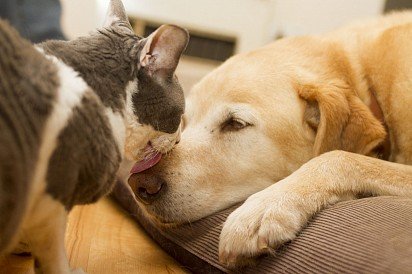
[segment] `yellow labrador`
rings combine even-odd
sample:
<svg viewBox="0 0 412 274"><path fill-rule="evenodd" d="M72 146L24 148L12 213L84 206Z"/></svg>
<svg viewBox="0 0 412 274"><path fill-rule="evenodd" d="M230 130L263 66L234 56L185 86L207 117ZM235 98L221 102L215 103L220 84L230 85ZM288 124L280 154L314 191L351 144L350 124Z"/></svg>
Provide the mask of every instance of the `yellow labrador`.
<svg viewBox="0 0 412 274"><path fill-rule="evenodd" d="M326 206L362 195L395 195L412 197L412 161L412 13L405 12L392 14L376 20L356 24L326 35L286 38L254 51L233 57L198 83L188 98L184 129L179 145L155 167L130 177L129 183L145 206L146 214L161 224L176 224L195 220L248 198L245 203L230 215L225 224L221 235L219 252L221 261L229 266L237 266L294 238L314 215Z"/></svg>

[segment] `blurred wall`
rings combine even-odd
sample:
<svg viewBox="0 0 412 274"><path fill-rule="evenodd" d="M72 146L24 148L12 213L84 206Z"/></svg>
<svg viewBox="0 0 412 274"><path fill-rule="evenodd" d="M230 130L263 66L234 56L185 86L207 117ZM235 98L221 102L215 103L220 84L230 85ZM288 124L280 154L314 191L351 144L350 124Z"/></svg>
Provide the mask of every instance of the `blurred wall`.
<svg viewBox="0 0 412 274"><path fill-rule="evenodd" d="M267 43L280 35L284 36L321 33L341 26L355 19L374 16L379 14L384 10L385 0L252 0L123 0L127 11L130 15L138 19L150 21L156 23L171 23L181 25L195 31L202 32L212 35L223 35L236 38L237 42L236 52L243 52L260 46ZM63 15L62 24L67 37L72 38L86 34L102 24L109 0L61 0L63 5Z"/></svg>
<svg viewBox="0 0 412 274"><path fill-rule="evenodd" d="M70 39L85 35L98 27L102 24L103 16L96 0L61 0L62 6L62 29L66 36Z"/></svg>
<svg viewBox="0 0 412 274"><path fill-rule="evenodd" d="M316 34L332 30L354 20L377 15L383 12L385 0L123 0L128 14L135 19L156 24L168 23L177 24L199 33L203 33L211 37L227 36L235 38L237 42L235 52L243 52L256 48L269 42L280 36L285 36L307 34ZM62 22L63 30L69 39L84 35L102 25L109 0L61 0L63 5L63 15ZM200 58L192 58L184 56L178 66L177 73L186 92L201 78L216 67L219 63Z"/></svg>
<svg viewBox="0 0 412 274"><path fill-rule="evenodd" d="M162 23L171 23L183 26L194 31L227 36L237 38L237 51L246 51L257 47L270 41L272 30L272 23L274 18L275 4L274 0L123 0L129 14L137 18ZM99 0L99 2L105 2L105 0Z"/></svg>
<svg viewBox="0 0 412 274"><path fill-rule="evenodd" d="M275 28L278 33L287 36L291 35L314 34L330 31L354 20L362 19L368 17L372 17L382 13L385 4L385 0L296 0L276 0L275 15Z"/></svg>

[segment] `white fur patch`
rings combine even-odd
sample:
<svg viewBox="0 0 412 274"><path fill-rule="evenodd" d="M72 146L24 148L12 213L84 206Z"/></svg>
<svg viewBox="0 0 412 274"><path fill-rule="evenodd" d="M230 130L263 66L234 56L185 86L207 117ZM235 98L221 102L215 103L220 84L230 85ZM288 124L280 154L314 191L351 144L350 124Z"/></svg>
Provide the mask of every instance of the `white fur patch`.
<svg viewBox="0 0 412 274"><path fill-rule="evenodd" d="M45 124L41 140L37 162L34 170L32 180L29 186L28 193L27 210L24 212L23 221L20 226L15 228L19 232L15 234L20 237L20 228L30 226L38 219L32 214L36 214L36 208L40 204L45 203L43 196L50 196L45 193L46 183L46 179L49 161L57 145L57 140L60 133L65 127L72 114L72 110L75 106L80 105L83 96L88 89L87 85L81 77L72 69L54 56L45 55L42 48L36 46L36 49L57 66L57 75L59 79L60 86L57 87L56 95L51 112ZM49 211L54 209L52 207L48 207ZM62 207L64 212L64 205L58 207Z"/></svg>
<svg viewBox="0 0 412 274"><path fill-rule="evenodd" d="M68 261L65 252L64 241L64 237L67 219L67 213L63 204L56 200L50 195L46 193L43 193L38 196L38 200L32 209L28 218L27 218L23 228L23 240L28 242L30 250L40 263L40 273L71 273Z"/></svg>
<svg viewBox="0 0 412 274"><path fill-rule="evenodd" d="M140 153L140 149L144 147L149 140L148 132L150 132L148 126L143 127L143 125L138 122L138 118L135 114L132 99L132 95L138 91L138 86L137 79L133 81L129 82L126 88L126 107L125 111L126 129L126 137L125 154L128 159L132 160L138 160Z"/></svg>
<svg viewBox="0 0 412 274"><path fill-rule="evenodd" d="M46 188L45 182L49 160L57 145L57 139L61 130L65 128L70 117L71 117L73 108L81 104L82 97L89 88L83 79L70 67L54 56L46 55L46 57L52 61L57 66L60 85L57 91L56 98L51 114L46 122L39 151L39 156L34 173L32 184L32 195L29 197L35 197ZM33 201L29 201L29 206L31 205ZM37 49L43 53L42 49L38 48Z"/></svg>
<svg viewBox="0 0 412 274"><path fill-rule="evenodd" d="M133 104L132 101L132 95L137 92L138 92L138 85L137 80L135 80L129 82L126 87L126 116L131 116L135 117Z"/></svg>
<svg viewBox="0 0 412 274"><path fill-rule="evenodd" d="M123 116L119 113L114 113L112 109L110 108L106 108L106 114L109 120L111 126L112 132L113 135L120 150L122 156L123 158L124 150L124 146L125 142L126 132L125 122Z"/></svg>

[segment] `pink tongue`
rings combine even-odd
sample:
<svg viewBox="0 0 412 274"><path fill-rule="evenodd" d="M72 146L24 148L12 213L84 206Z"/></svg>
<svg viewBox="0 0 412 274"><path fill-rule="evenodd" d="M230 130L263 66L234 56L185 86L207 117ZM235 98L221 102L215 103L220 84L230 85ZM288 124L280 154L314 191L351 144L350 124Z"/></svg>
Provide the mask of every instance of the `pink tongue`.
<svg viewBox="0 0 412 274"><path fill-rule="evenodd" d="M146 155L144 159L136 163L135 163L130 172L132 174L139 173L152 167L158 163L161 159L162 158L162 154L159 152L153 152L153 153Z"/></svg>

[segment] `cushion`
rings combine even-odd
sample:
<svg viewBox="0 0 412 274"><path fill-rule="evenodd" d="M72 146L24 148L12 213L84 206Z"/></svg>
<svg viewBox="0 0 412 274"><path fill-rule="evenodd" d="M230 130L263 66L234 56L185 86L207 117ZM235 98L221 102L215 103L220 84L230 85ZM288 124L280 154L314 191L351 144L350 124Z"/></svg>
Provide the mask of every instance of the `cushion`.
<svg viewBox="0 0 412 274"><path fill-rule="evenodd" d="M283 246L275 256L267 256L259 259L257 265L242 269L241 273L403 273L412 273L412 199L396 197L374 197L342 202L328 208L317 214L295 240ZM119 182L114 189L113 196L144 228L154 240L183 266L194 273L220 273L229 271L218 260L218 249L219 235L223 224L226 218L236 207L227 209L195 222L175 228L160 229L147 219L143 215L129 188L123 183Z"/></svg>

